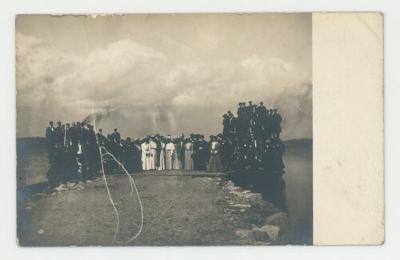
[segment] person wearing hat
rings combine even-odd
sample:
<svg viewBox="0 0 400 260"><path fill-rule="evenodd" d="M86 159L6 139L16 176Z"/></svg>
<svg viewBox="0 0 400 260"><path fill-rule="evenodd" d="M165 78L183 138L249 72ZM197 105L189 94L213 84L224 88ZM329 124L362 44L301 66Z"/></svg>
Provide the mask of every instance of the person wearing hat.
<svg viewBox="0 0 400 260"><path fill-rule="evenodd" d="M266 116L266 112L267 110L263 103L264 102L260 102L259 106L256 109L256 115L257 119L262 121L263 120L264 120Z"/></svg>
<svg viewBox="0 0 400 260"><path fill-rule="evenodd" d="M220 144L217 137L213 135L211 135L210 138L210 153L209 160L207 168L207 171L212 172L219 172L223 170L222 164L220 156Z"/></svg>
<svg viewBox="0 0 400 260"><path fill-rule="evenodd" d="M194 169L193 158L193 140L190 136L190 138L187 138L184 145L185 155L184 154L185 158L184 169L187 170L192 170Z"/></svg>
<svg viewBox="0 0 400 260"><path fill-rule="evenodd" d="M184 148L182 144L184 142L181 140L182 139L178 137L174 139L175 153L174 159L173 162L173 169L176 170L181 170L183 165L181 153L183 152L184 154Z"/></svg>
<svg viewBox="0 0 400 260"><path fill-rule="evenodd" d="M266 139L271 137L271 118L270 113L268 109L266 109L266 111L265 118L262 120L261 125L261 130L262 138Z"/></svg>
<svg viewBox="0 0 400 260"><path fill-rule="evenodd" d="M149 139L147 136L143 141L141 145L142 157L141 155L142 161L142 170L145 171L149 170L150 166L149 160L150 156L150 150Z"/></svg>
<svg viewBox="0 0 400 260"><path fill-rule="evenodd" d="M197 170L199 155L199 139L197 134L191 134L190 137L193 143L193 152L192 156L193 162L193 170Z"/></svg>
<svg viewBox="0 0 400 260"><path fill-rule="evenodd" d="M162 136L161 135L158 139L159 152L158 156L159 160L158 166L158 170L166 170L166 147L165 138Z"/></svg>
<svg viewBox="0 0 400 260"><path fill-rule="evenodd" d="M55 140L56 146L63 146L64 140L64 133L62 125L62 122L60 121L57 122L57 127L55 129Z"/></svg>
<svg viewBox="0 0 400 260"><path fill-rule="evenodd" d="M227 112L228 120L228 128L229 130L228 135L223 135L231 138L232 138L236 131L237 120L234 116L232 112L230 110Z"/></svg>
<svg viewBox="0 0 400 260"><path fill-rule="evenodd" d="M233 158L234 146L231 138L225 138L222 140L221 147L221 159L224 171L233 169L232 168L232 162Z"/></svg>
<svg viewBox="0 0 400 260"><path fill-rule="evenodd" d="M234 120L234 133L238 138L239 143L242 144L246 135L246 134L248 131L249 125L246 118L245 117L245 112L243 112L243 116L238 118Z"/></svg>
<svg viewBox="0 0 400 260"><path fill-rule="evenodd" d="M223 114L223 134L224 136L228 136L229 132L230 132L229 125L229 119L228 114Z"/></svg>
<svg viewBox="0 0 400 260"><path fill-rule="evenodd" d="M156 170L156 162L158 161L157 156L158 152L157 151L158 149L157 144L155 140L155 136L151 136L149 140L149 168L147 169L152 170Z"/></svg>
<svg viewBox="0 0 400 260"><path fill-rule="evenodd" d="M263 103L264 102L260 102L260 105L256 107L253 129L254 131L254 136L257 150L261 149L261 148L264 144L265 138L264 131L264 127L266 119L266 115L267 111Z"/></svg>
<svg viewBox="0 0 400 260"><path fill-rule="evenodd" d="M63 130L64 132L63 142L64 146L65 149L69 148L71 146L70 137L70 123L66 123Z"/></svg>
<svg viewBox="0 0 400 260"><path fill-rule="evenodd" d="M169 135L166 142L166 170L172 170L173 168L174 162L176 158L175 144L174 143L170 135Z"/></svg>
<svg viewBox="0 0 400 260"><path fill-rule="evenodd" d="M96 134L92 125L88 125L87 138L86 150L86 154L87 166L88 170L86 174L85 178L89 179L99 174L100 166L100 160L96 138Z"/></svg>
<svg viewBox="0 0 400 260"><path fill-rule="evenodd" d="M133 171L136 172L142 171L142 164L143 166L142 159L141 141L139 138L135 138L133 144L134 153L133 162Z"/></svg>
<svg viewBox="0 0 400 260"><path fill-rule="evenodd" d="M120 133L119 133L117 128L115 128L113 133L112 134L112 139L114 143L119 143L121 139Z"/></svg>
<svg viewBox="0 0 400 260"><path fill-rule="evenodd" d="M240 117L241 119L245 119L246 117L246 102L243 102L239 103L238 113L237 111L238 117Z"/></svg>
<svg viewBox="0 0 400 260"><path fill-rule="evenodd" d="M50 183L54 185L59 183L62 182L65 175L65 169L64 165L65 161L65 153L63 145L64 137L62 125L61 121L57 121L57 126L54 130L54 143L52 144L50 161L51 161L49 170L47 176L49 180Z"/></svg>
<svg viewBox="0 0 400 260"><path fill-rule="evenodd" d="M247 121L249 121L253 118L254 110L254 104L253 106L252 101L248 101L248 106L246 108L246 117Z"/></svg>
<svg viewBox="0 0 400 260"><path fill-rule="evenodd" d="M98 133L96 133L96 138L99 146L104 146L105 142L104 138L105 140L105 138L103 134L101 127L98 131Z"/></svg>
<svg viewBox="0 0 400 260"><path fill-rule="evenodd" d="M273 110L271 117L272 122L273 136L271 137L278 138L280 137L281 130L281 126L282 118L280 114L278 112L277 114L277 109L273 109L272 112Z"/></svg>
<svg viewBox="0 0 400 260"><path fill-rule="evenodd" d="M179 169L184 169L185 165L185 137L183 133L182 133L180 137L178 139L177 152L179 159Z"/></svg>
<svg viewBox="0 0 400 260"><path fill-rule="evenodd" d="M197 154L195 163L194 168L197 170L202 170L200 171L206 170L206 165L208 161L209 155L209 145L204 139L204 135L200 135L198 136L197 145Z"/></svg>
<svg viewBox="0 0 400 260"><path fill-rule="evenodd" d="M56 147L55 149L56 143L56 129L55 129L53 121L49 121L49 125L46 129L46 137L48 148L48 159L49 157L48 164L49 168L47 174L47 179L48 177L50 183L55 183L56 181Z"/></svg>
<svg viewBox="0 0 400 260"><path fill-rule="evenodd" d="M51 121L50 120L49 125L46 129L46 134L45 134L47 142L48 147L49 159L49 164L50 166L53 162L54 155L55 137L55 130L53 121Z"/></svg>
<svg viewBox="0 0 400 260"><path fill-rule="evenodd" d="M131 138L129 137L127 137L125 143L125 147L124 164L126 167L126 168L129 173L133 173L135 171L136 155L136 147Z"/></svg>

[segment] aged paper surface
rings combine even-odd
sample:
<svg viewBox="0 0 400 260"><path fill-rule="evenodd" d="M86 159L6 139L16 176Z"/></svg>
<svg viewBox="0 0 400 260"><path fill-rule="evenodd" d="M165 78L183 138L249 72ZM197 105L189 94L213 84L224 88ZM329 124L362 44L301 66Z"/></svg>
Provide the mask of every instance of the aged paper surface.
<svg viewBox="0 0 400 260"><path fill-rule="evenodd" d="M314 245L359 245L382 244L384 240L384 201L383 138L383 15L379 13L313 13L313 127L314 145L313 149L314 161L313 165L314 191Z"/></svg>
<svg viewBox="0 0 400 260"><path fill-rule="evenodd" d="M281 244L350 245L381 245L384 240L383 103L383 16L379 13L263 13L259 14L211 14L87 15L81 16L19 15L16 20L17 116L18 240L22 246L113 245L273 245ZM74 216L80 216L85 222L77 224ZM223 159L219 154L220 145L224 148Z"/></svg>

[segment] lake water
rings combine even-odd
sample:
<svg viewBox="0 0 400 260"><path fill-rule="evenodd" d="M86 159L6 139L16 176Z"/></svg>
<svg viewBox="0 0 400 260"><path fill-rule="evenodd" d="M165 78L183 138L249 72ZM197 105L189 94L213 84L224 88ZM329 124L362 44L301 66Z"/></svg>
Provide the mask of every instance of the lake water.
<svg viewBox="0 0 400 260"><path fill-rule="evenodd" d="M283 159L286 167L284 176L283 177L287 186L285 190L287 209L291 226L291 231L287 238L289 243L300 244L312 244L313 216L313 192L312 185L313 181L312 160L312 141L293 145L287 145L287 149Z"/></svg>
<svg viewBox="0 0 400 260"><path fill-rule="evenodd" d="M281 172L245 172L236 174L229 177L236 185L262 194L265 200L271 202L278 208L288 213L290 225L290 229L283 239L282 244L304 244L311 245L313 234L313 200L312 185L313 181L312 174L312 140L297 140L286 143L286 151L283 159L286 168Z"/></svg>

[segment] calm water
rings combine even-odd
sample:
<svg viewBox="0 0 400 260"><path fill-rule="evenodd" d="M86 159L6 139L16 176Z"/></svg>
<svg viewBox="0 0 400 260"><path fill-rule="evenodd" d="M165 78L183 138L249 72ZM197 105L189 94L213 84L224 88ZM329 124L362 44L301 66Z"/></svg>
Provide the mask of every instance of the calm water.
<svg viewBox="0 0 400 260"><path fill-rule="evenodd" d="M290 226L290 230L287 235L283 238L283 244L312 244L313 211L312 194L312 140L299 140L287 143L286 147L286 151L283 158L286 167L282 173L260 172L256 173L252 172L247 172L242 174L234 175L230 177L236 185L262 194L264 199L271 202L280 209L287 212L289 216Z"/></svg>
<svg viewBox="0 0 400 260"><path fill-rule="evenodd" d="M304 143L306 144L288 146L284 157L284 161L286 168L285 173L283 177L286 184L286 189L285 189L287 209L289 216L291 227L291 231L287 238L289 243L300 244L312 244L313 211L313 200L312 185L313 181L312 172L312 143Z"/></svg>

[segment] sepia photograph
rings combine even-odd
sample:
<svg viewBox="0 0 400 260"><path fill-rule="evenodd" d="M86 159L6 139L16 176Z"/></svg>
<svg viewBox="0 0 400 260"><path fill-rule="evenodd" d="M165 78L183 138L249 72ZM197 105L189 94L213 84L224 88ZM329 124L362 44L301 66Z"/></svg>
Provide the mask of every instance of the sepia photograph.
<svg viewBox="0 0 400 260"><path fill-rule="evenodd" d="M195 14L17 15L15 21L16 61L17 243L24 247L85 246L174 246L313 245L313 106L312 13L210 13Z"/></svg>

